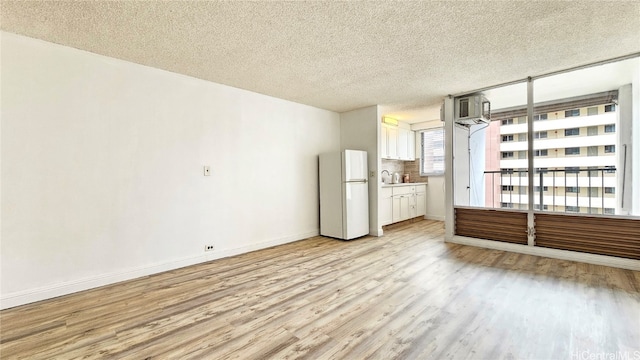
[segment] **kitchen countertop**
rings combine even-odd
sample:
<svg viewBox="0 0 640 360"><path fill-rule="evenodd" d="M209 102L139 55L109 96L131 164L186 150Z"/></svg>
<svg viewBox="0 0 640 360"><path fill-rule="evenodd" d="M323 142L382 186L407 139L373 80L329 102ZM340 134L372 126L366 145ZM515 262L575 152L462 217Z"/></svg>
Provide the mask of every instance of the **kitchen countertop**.
<svg viewBox="0 0 640 360"><path fill-rule="evenodd" d="M403 186L422 185L426 185L429 183L425 182L416 182L412 183L407 183L389 184L384 183L383 182L382 187L396 187Z"/></svg>

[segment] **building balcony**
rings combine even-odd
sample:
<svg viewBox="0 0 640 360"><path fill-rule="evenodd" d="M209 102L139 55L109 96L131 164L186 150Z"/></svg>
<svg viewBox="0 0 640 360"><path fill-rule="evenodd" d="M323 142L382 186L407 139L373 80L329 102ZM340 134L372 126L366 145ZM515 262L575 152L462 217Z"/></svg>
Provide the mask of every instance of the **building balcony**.
<svg viewBox="0 0 640 360"><path fill-rule="evenodd" d="M588 212L594 213L595 209L606 209L610 211L616 208L617 200L615 168L594 168L548 170L534 174L533 182L534 190L534 203L540 208L548 208L555 209L560 205L564 211L569 212L576 207L586 208ZM524 170L508 171L484 171L485 203L488 207L501 207L505 204L517 204L516 208L522 208L519 204L527 205L529 201L528 190L529 184L528 171Z"/></svg>
<svg viewBox="0 0 640 360"><path fill-rule="evenodd" d="M597 115L573 117L553 120L534 121L534 131L545 131L565 129L578 127L583 128L593 126L612 124L616 123L616 112L609 112ZM500 134L511 134L526 133L528 128L527 123L523 124L501 125L500 128Z"/></svg>
<svg viewBox="0 0 640 360"><path fill-rule="evenodd" d="M612 155L586 156L579 155L577 156L568 155L570 156L546 157L536 157L534 160L534 168L564 168L569 162L572 166L584 168L596 166L596 167L615 166L616 164L616 158L615 154L610 154ZM526 159L506 159L500 160L500 169L519 169L528 167L528 160Z"/></svg>
<svg viewBox="0 0 640 360"><path fill-rule="evenodd" d="M617 144L616 133L608 133L606 134L591 136L570 136L557 138L537 139L534 140L534 150L545 149L562 149L570 147L578 147L601 146ZM510 142L500 142L500 151L525 151L528 149L526 141L514 141Z"/></svg>

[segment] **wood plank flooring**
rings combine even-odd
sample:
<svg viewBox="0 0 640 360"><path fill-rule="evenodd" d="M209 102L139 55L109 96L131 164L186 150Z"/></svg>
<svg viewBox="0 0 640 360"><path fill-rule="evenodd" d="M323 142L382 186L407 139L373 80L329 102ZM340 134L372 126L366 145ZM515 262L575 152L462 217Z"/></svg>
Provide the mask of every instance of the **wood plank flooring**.
<svg viewBox="0 0 640 360"><path fill-rule="evenodd" d="M0 312L0 358L5 359L99 359L104 358L127 359L579 359L616 354L640 357L640 272L443 243L443 222L419 221L387 229L383 238L368 237L348 242L319 237L193 266L7 310Z"/></svg>

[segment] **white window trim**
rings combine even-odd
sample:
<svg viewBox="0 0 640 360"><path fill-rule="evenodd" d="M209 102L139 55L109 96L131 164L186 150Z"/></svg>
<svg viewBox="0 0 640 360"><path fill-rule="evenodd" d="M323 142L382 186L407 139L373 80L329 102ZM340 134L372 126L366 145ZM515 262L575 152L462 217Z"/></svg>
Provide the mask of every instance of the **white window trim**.
<svg viewBox="0 0 640 360"><path fill-rule="evenodd" d="M444 127L437 127L420 131L421 150L420 159L420 176L440 176L445 174L445 151L444 142L445 140ZM442 147L430 145L429 143L425 149L425 141L436 141L441 139Z"/></svg>

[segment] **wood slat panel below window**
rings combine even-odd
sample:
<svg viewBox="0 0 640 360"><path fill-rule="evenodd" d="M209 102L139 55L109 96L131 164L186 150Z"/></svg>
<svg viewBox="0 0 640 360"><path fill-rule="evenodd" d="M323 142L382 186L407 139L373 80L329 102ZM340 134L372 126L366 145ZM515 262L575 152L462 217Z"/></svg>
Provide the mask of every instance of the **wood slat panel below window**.
<svg viewBox="0 0 640 360"><path fill-rule="evenodd" d="M554 214L547 214L535 213L536 237L536 246L621 257L640 260L640 220L632 219L617 219L601 217L577 216Z"/></svg>
<svg viewBox="0 0 640 360"><path fill-rule="evenodd" d="M527 212L504 211L491 209L481 209L455 208L455 234L462 236L499 241L527 245Z"/></svg>

